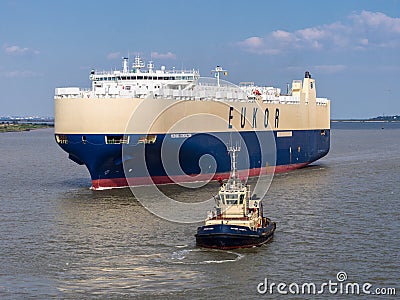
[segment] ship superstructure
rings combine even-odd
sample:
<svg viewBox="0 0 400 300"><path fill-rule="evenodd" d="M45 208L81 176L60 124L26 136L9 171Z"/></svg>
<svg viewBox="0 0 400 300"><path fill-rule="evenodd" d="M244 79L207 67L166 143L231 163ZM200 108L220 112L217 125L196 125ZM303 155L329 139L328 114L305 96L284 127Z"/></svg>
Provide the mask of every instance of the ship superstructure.
<svg viewBox="0 0 400 300"><path fill-rule="evenodd" d="M251 83L236 85L220 79L227 72L219 66L212 70L215 78L201 78L198 70L168 70L163 66L157 70L151 61L146 65L140 57L136 56L131 67L127 58L123 58L122 69L107 72L91 70L92 89L82 89L77 87L55 88L55 137L58 144L69 154L69 158L79 164L86 165L91 175L93 188L107 188L155 183L166 183L205 180L229 177L230 163L225 145L236 136L243 140L248 151L248 165L238 167L250 176L262 174L272 167L278 172L302 167L328 154L330 142L330 101L326 98L317 98L315 81L307 71L303 80L294 80L285 95L279 88L255 85ZM262 137L273 132L276 154L273 160L265 155L262 145L257 145L256 137ZM206 153L214 158L215 166L202 169L198 162ZM172 161L169 156L179 156ZM177 146L163 147L164 144Z"/></svg>

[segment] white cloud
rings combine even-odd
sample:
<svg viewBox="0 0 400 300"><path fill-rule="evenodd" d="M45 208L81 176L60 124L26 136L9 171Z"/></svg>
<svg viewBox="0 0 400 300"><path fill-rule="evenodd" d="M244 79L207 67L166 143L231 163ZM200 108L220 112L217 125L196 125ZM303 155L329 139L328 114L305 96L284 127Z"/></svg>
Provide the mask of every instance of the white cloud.
<svg viewBox="0 0 400 300"><path fill-rule="evenodd" d="M171 52L164 53L152 52L151 53L151 58L160 59L176 59L176 55Z"/></svg>
<svg viewBox="0 0 400 300"><path fill-rule="evenodd" d="M296 35L300 38L298 39L309 40L319 40L325 38L327 33L327 30L320 28L315 27L313 28L308 28L301 30L296 31Z"/></svg>
<svg viewBox="0 0 400 300"><path fill-rule="evenodd" d="M13 71L8 71L3 73L3 76L9 78L21 78L36 77L40 77L44 75L30 70L15 70Z"/></svg>
<svg viewBox="0 0 400 300"><path fill-rule="evenodd" d="M281 51L278 50L270 47L265 47L265 39L258 37L250 37L243 41L238 43L240 47L250 52L260 54L273 54L271 55L277 54Z"/></svg>
<svg viewBox="0 0 400 300"><path fill-rule="evenodd" d="M262 46L263 46L263 39L258 37L251 37L247 39L242 43L244 43L248 45L250 47L256 48Z"/></svg>
<svg viewBox="0 0 400 300"><path fill-rule="evenodd" d="M11 55L21 55L34 54L36 55L40 53L39 51L25 47L21 47L16 45L9 46L5 45L3 48L5 53Z"/></svg>
<svg viewBox="0 0 400 300"><path fill-rule="evenodd" d="M261 37L254 36L237 43L244 50L252 53L261 54L268 54L275 55L295 49L313 50L317 51L322 50L328 51L333 50L363 50L375 47L384 48L400 48L400 18L393 18L379 12L361 11L363 12L351 14L344 22L337 22L296 30L292 32L281 30L275 30Z"/></svg>
<svg viewBox="0 0 400 300"><path fill-rule="evenodd" d="M378 28L387 32L391 32L400 33L400 18L393 18L386 15L380 12L375 12L363 11L359 14L353 14L351 17L357 24L364 27L373 28Z"/></svg>
<svg viewBox="0 0 400 300"><path fill-rule="evenodd" d="M277 40L283 42L293 42L295 39L294 35L292 33L285 31L281 30L277 30L273 32L272 32L271 36Z"/></svg>
<svg viewBox="0 0 400 300"><path fill-rule="evenodd" d="M107 59L114 60L112 59L117 59L121 57L120 52L114 52L107 54Z"/></svg>
<svg viewBox="0 0 400 300"><path fill-rule="evenodd" d="M278 44L280 39L280 44L287 44L286 40L288 39L284 36L283 37L284 32L282 31L277 31L279 32L274 32L270 35L276 39L276 45L275 43L273 48L272 45L267 45L268 42L266 38L255 37L251 37L246 39L243 41L238 43L239 47L249 52L259 54L269 54L274 55L278 54L282 52L281 47L277 47Z"/></svg>

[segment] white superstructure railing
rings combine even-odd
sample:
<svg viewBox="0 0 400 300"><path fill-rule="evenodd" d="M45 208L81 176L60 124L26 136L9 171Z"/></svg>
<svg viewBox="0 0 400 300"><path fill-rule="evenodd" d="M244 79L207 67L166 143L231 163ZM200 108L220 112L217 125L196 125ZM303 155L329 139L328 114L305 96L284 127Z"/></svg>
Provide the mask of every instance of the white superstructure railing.
<svg viewBox="0 0 400 300"><path fill-rule="evenodd" d="M92 85L92 89L81 89L77 87L55 88L55 99L72 98L97 99L98 98L132 98L155 99L184 100L213 101L233 101L250 102L261 101L267 103L300 104L300 92L302 89L302 80L294 80L290 92L288 87L287 95L282 95L279 88L264 86L257 86L252 82L245 82L238 86L231 83L220 78L221 75L225 75L228 73L219 66L213 71L216 74L215 78L201 78L198 70L166 70L163 65L160 70L155 70L152 62L149 63L147 71L143 69L145 65L139 56L136 56L132 69L128 69L128 59L123 57L123 70L105 71L91 71L90 78ZM317 105L325 105L330 101L326 98L316 98ZM308 95L305 102L308 103ZM307 71L307 75L311 78Z"/></svg>
<svg viewBox="0 0 400 300"><path fill-rule="evenodd" d="M269 103L300 104L300 97L296 96L280 95L270 95L266 94L256 95L238 87L231 87L204 85L197 85L192 88L186 89L176 89L164 87L157 88L150 91L144 87L127 90L120 88L99 88L94 91L87 89L80 89L76 87L62 88L57 88L55 94L55 98L59 99L66 98L83 98L87 99L104 98L135 98L158 99L178 100L217 101L234 101L249 102L260 101ZM318 98L317 103L321 105L326 104L328 100L325 98Z"/></svg>

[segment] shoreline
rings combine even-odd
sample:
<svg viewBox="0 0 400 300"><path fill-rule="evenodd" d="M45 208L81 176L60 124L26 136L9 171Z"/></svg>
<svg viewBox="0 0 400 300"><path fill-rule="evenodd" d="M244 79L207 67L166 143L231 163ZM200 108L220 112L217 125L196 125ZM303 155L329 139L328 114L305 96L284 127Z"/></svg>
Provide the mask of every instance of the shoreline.
<svg viewBox="0 0 400 300"><path fill-rule="evenodd" d="M53 128L54 127L53 125L45 124L22 123L13 124L9 124L5 123L4 124L0 124L0 133L13 132L24 132L33 130L49 128Z"/></svg>
<svg viewBox="0 0 400 300"><path fill-rule="evenodd" d="M0 133L13 132L24 132L33 130L50 128L54 128L54 124L40 123L10 123L6 122L8 123L0 123ZM331 123L400 123L400 120L365 120L359 119L361 120L341 119L331 119Z"/></svg>
<svg viewBox="0 0 400 300"><path fill-rule="evenodd" d="M331 120L331 122L338 123L342 122L353 123L399 123L400 121L388 120Z"/></svg>

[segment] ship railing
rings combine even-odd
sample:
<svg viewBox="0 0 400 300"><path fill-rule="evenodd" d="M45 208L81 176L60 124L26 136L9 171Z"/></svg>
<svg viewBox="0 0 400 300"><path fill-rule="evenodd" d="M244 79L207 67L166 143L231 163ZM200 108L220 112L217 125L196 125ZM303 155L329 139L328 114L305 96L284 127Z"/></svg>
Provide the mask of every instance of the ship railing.
<svg viewBox="0 0 400 300"><path fill-rule="evenodd" d="M89 89L79 90L79 92L57 94L53 97L56 99L83 98L83 99L104 98L139 98L158 99L181 100L206 101L254 102L259 99L253 95L249 95L240 90L227 88L216 89L212 87L204 87L194 89L184 90L171 89L167 88L162 88L151 91L141 89L126 91L113 91L113 92L102 90L97 90L94 92ZM266 103L276 103L297 104L301 102L294 97L274 97L270 96L266 99L261 98L262 101Z"/></svg>
<svg viewBox="0 0 400 300"><path fill-rule="evenodd" d="M280 96L279 97L279 103L290 104L299 104L300 102L300 97L296 96L292 96L282 95Z"/></svg>
<svg viewBox="0 0 400 300"><path fill-rule="evenodd" d="M280 104L300 104L300 97L296 96L290 96L282 95L278 96L274 95L267 95L263 94L259 96L247 93L240 88L229 86L221 87L210 85L197 85L192 88L186 89L158 88L152 91L145 89L119 90L107 90L103 89L93 91L89 89L71 88L62 88L56 89L55 99L70 98L82 98L86 99L101 98L138 98L159 99L180 100L209 101L254 102L259 100L265 103ZM317 105L325 105L330 101L326 98L317 98L316 101Z"/></svg>
<svg viewBox="0 0 400 300"><path fill-rule="evenodd" d="M220 87L217 88L212 86L197 86L192 89L184 89L182 90L166 88L161 88L156 90L152 93L155 99L161 99L190 100L199 100L230 101L243 101L247 100L246 94L242 90L228 87L224 88Z"/></svg>
<svg viewBox="0 0 400 300"><path fill-rule="evenodd" d="M57 99L66 98L77 98L88 97L87 95L92 93L91 90L92 89L83 89L76 87L68 87L66 88L56 88L55 91L55 96L53 96Z"/></svg>
<svg viewBox="0 0 400 300"><path fill-rule="evenodd" d="M139 72L135 71L137 70L132 70L128 72L118 71L120 70L104 71L106 70L100 71L95 70L95 75L99 75L116 76L114 75L123 76L130 76L134 74L156 74L154 75L163 74L186 74L184 75L190 74L199 75L199 71L194 69L185 69L177 70L174 69L170 70L153 70L151 71L147 70L143 70Z"/></svg>
<svg viewBox="0 0 400 300"><path fill-rule="evenodd" d="M330 101L326 98L316 98L316 104L319 105L328 105L326 104Z"/></svg>

